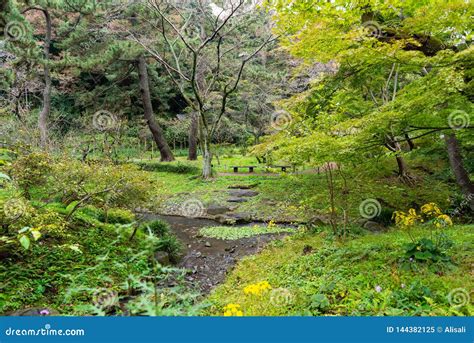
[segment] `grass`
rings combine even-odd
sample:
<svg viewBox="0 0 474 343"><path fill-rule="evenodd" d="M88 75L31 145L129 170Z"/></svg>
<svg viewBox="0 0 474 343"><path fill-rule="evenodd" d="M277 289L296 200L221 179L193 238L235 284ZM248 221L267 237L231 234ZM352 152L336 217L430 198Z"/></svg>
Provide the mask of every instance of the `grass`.
<svg viewBox="0 0 474 343"><path fill-rule="evenodd" d="M363 236L343 243L327 239L325 231L318 235L310 234L295 235L276 242L260 254L243 259L229 276L224 284L220 285L207 299L212 304L211 310L205 314L222 315L223 307L229 303L239 304L245 315L436 315L472 315L474 309L471 303L465 301L464 306L454 306L450 304L448 295L454 292L463 292L468 295L474 285L471 274L471 268L473 261L472 244L474 237L473 226L455 226L445 230L456 244L449 252L453 263L428 266L420 263L412 263L411 268L404 268L400 258L403 254L403 245L409 241L406 233L396 229L383 234ZM274 289L259 296L245 295L244 287L267 280ZM419 229L416 234L421 235L426 233Z"/></svg>
<svg viewBox="0 0 474 343"><path fill-rule="evenodd" d="M150 206L158 211L165 201L176 202L191 198L198 199L206 205L212 203L225 204L228 197L226 190L229 186L240 185L255 185L254 189L260 193L258 196L249 198L248 202L239 204L236 212L247 212L264 221L274 220L281 221L307 220L315 216L327 216L329 209L329 192L325 174L275 174L271 176L259 174L231 175L220 175L213 179L205 181L197 177L166 172L154 172L149 174L156 184L156 195ZM336 172L335 179L336 190L335 195L338 209L345 201L351 218L360 218L359 206L364 199L377 199L381 204L382 210L390 211L423 205L428 202L435 202L444 209L449 208L453 189L444 178L436 174L431 174L415 168L421 162L414 160L409 162L413 167L413 173L417 180L415 185L404 184L393 172L395 166L392 159L380 160L377 165L344 166L343 170L347 181L347 191L343 191L343 180ZM235 156L231 158L221 157L221 164L246 164L248 157ZM193 161L192 165L200 166L200 161ZM186 163L182 161L174 163Z"/></svg>
<svg viewBox="0 0 474 343"><path fill-rule="evenodd" d="M293 232L296 230L294 229L275 226L265 226L256 225L252 226L238 227L221 226L205 227L200 229L200 234L206 237L227 240L236 240L249 237L265 234L269 234L284 233Z"/></svg>

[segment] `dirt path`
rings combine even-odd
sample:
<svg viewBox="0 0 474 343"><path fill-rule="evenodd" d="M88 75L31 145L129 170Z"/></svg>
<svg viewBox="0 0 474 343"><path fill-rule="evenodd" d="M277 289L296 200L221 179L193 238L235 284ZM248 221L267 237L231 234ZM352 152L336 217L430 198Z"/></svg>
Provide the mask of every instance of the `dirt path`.
<svg viewBox="0 0 474 343"><path fill-rule="evenodd" d="M162 219L169 223L173 231L183 244L185 248L184 256L177 266L188 269L187 280L192 283L206 293L223 281L227 273L242 257L254 254L258 252L269 242L278 238L282 238L285 234L270 234L236 240L224 240L202 237L199 233L199 229L206 226L211 226L222 225L214 221L206 219L198 219L174 216L152 215L147 215L145 219ZM238 231L238 226L234 228Z"/></svg>

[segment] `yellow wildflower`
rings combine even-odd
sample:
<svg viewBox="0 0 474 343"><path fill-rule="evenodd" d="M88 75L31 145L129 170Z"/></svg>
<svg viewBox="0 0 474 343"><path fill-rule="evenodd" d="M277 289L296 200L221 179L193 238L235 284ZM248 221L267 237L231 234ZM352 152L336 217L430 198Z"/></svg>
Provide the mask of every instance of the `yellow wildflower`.
<svg viewBox="0 0 474 343"><path fill-rule="evenodd" d="M451 218L447 215L446 214L442 214L437 216L437 220L436 226L438 227L445 226L449 226L453 225Z"/></svg>
<svg viewBox="0 0 474 343"><path fill-rule="evenodd" d="M427 203L421 207L421 211L422 213L430 216L434 216L441 215L442 213L438 206L434 203Z"/></svg>
<svg viewBox="0 0 474 343"><path fill-rule="evenodd" d="M244 288L244 292L246 295L250 294L259 296L261 295L272 288L268 282L269 281L263 281L258 283L249 285Z"/></svg>
<svg viewBox="0 0 474 343"><path fill-rule="evenodd" d="M243 313L239 304L234 304L230 303L224 307L224 316L243 316Z"/></svg>
<svg viewBox="0 0 474 343"><path fill-rule="evenodd" d="M270 221L267 226L269 230L270 229L276 227L276 224L274 220L273 219L271 220Z"/></svg>

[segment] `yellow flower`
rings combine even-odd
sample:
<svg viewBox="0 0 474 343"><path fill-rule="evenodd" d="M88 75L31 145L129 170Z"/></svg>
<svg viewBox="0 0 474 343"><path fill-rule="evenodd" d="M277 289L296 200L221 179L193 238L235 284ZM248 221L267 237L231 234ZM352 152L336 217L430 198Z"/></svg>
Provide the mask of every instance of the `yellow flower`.
<svg viewBox="0 0 474 343"><path fill-rule="evenodd" d="M276 224L274 220L273 219L271 220L270 221L267 226L269 229L276 227Z"/></svg>
<svg viewBox="0 0 474 343"><path fill-rule="evenodd" d="M437 221L436 225L437 227L444 226L449 226L453 225L451 218L447 215L446 214L442 214L437 216Z"/></svg>
<svg viewBox="0 0 474 343"><path fill-rule="evenodd" d="M243 316L243 313L239 304L234 304L230 303L224 307L224 316Z"/></svg>
<svg viewBox="0 0 474 343"><path fill-rule="evenodd" d="M427 215L434 216L441 215L442 213L438 206L434 203L427 203L421 207L421 211L422 213Z"/></svg>
<svg viewBox="0 0 474 343"><path fill-rule="evenodd" d="M258 283L249 285L244 288L244 292L246 295L250 294L259 296L261 295L272 288L268 282L269 281L263 281Z"/></svg>

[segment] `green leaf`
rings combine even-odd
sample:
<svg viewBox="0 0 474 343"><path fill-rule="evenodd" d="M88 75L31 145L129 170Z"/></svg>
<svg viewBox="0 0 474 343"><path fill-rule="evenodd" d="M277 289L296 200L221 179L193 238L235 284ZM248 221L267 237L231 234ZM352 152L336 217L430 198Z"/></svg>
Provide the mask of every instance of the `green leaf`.
<svg viewBox="0 0 474 343"><path fill-rule="evenodd" d="M42 236L40 231L38 230L32 230L30 231L35 241L36 241Z"/></svg>
<svg viewBox="0 0 474 343"><path fill-rule="evenodd" d="M416 253L415 254L415 258L421 260L428 260L428 259L432 258L433 255L429 252L418 252Z"/></svg>
<svg viewBox="0 0 474 343"><path fill-rule="evenodd" d="M77 244L70 244L72 245L68 245L68 248L74 251L82 254L82 252Z"/></svg>
<svg viewBox="0 0 474 343"><path fill-rule="evenodd" d="M28 250L30 246L30 240L26 235L22 235L21 237L20 235L19 241L25 250Z"/></svg>

